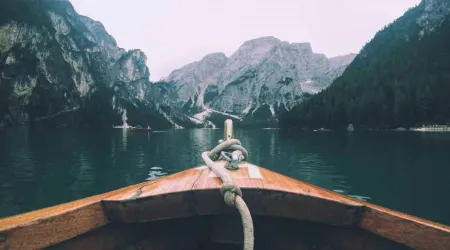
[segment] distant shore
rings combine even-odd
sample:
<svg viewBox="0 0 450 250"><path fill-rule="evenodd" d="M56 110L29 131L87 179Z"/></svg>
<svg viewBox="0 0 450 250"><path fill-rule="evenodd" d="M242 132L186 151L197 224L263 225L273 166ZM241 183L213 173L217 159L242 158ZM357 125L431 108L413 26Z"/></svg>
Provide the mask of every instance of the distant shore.
<svg viewBox="0 0 450 250"><path fill-rule="evenodd" d="M421 125L423 126L406 128L405 127L391 128L392 129L386 128L359 128L355 129L352 125L351 129L347 128L347 132L352 132L356 130L359 131L397 131L401 132L403 131L424 132L450 132L450 125ZM334 131L334 130L322 127L322 128L317 129L313 129L312 131L317 132L323 132ZM301 130L310 130L305 128Z"/></svg>
<svg viewBox="0 0 450 250"><path fill-rule="evenodd" d="M427 126L424 126L416 128L412 128L408 129L411 131L422 132L450 132L450 126L444 125L431 125Z"/></svg>

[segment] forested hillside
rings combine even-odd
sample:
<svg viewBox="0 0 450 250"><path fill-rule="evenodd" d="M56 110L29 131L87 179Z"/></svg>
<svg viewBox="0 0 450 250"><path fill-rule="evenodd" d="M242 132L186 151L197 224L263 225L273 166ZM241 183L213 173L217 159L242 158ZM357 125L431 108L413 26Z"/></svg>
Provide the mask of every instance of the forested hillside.
<svg viewBox="0 0 450 250"><path fill-rule="evenodd" d="M423 124L441 124L450 122L450 23L449 14L450 6L449 1L437 0L427 0L406 12L403 16L377 33L373 39L362 50L341 76L334 81L330 87L297 106L291 111L282 115L281 122L282 127L314 128L323 127L339 129L345 128L350 122L357 127L370 128L389 128L403 126L407 127Z"/></svg>

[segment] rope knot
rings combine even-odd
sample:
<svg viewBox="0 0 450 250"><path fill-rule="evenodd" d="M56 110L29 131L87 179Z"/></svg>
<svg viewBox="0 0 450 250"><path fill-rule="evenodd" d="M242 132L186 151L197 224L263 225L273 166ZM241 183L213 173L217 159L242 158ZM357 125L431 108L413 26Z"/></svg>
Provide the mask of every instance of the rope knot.
<svg viewBox="0 0 450 250"><path fill-rule="evenodd" d="M221 188L220 190L222 195L225 195L226 192L231 192L237 195L242 197L242 192L238 186L234 183L226 182L221 186Z"/></svg>
<svg viewBox="0 0 450 250"><path fill-rule="evenodd" d="M220 191L224 198L225 203L229 206L233 206L237 208L241 216L244 234L244 250L252 250L254 244L253 227L253 223L250 212L242 197L242 191L233 181L232 176L221 165L214 162L216 160L221 156L229 162L227 169L238 169L238 165L240 161L248 159L248 152L241 144L239 140L235 139L229 139L227 140L220 140L218 145L212 150L202 153L202 158L207 166L211 169L211 171L219 177L223 183L220 189Z"/></svg>
<svg viewBox="0 0 450 250"><path fill-rule="evenodd" d="M236 205L236 199L237 195L235 193L228 191L227 192L226 191L224 195L223 198L224 196L224 201L227 205L231 207L235 207Z"/></svg>
<svg viewBox="0 0 450 250"><path fill-rule="evenodd" d="M235 206L235 200L236 196L238 196L242 197L242 192L238 186L233 183L223 183L220 190L221 194L225 197L224 198L225 203L229 206Z"/></svg>

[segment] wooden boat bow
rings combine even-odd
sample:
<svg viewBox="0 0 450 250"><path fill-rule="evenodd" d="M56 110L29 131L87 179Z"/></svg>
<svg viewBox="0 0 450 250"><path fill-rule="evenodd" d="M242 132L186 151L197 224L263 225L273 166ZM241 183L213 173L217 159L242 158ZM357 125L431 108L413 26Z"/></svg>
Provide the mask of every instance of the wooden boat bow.
<svg viewBox="0 0 450 250"><path fill-rule="evenodd" d="M54 249L114 249L142 238L145 231L154 228L154 235L165 231L150 223L168 222L192 218L218 218L223 220L223 216L236 214L235 210L224 203L220 193L222 182L210 168L205 165L183 171L169 176L83 199L7 218L0 220L0 249L39 249L47 247ZM295 230L283 232L283 244L290 242L310 230L320 234L325 239L341 249L405 249L446 250L450 249L450 227L391 210L352 198L285 176L247 162L241 162L239 170L229 171L233 181L241 188L245 202L257 222L273 218L305 223L307 229L296 234ZM174 237L182 237L175 234L182 224L173 224L168 231ZM270 237L276 237L279 228L271 228ZM256 239L264 240L265 236L258 237L258 224L255 224ZM227 161L217 161L218 166L225 167ZM166 247L152 247L147 249L179 249ZM288 234L295 235L287 240ZM159 236L153 240L162 240ZM226 229L219 227L218 231ZM270 222L274 225L279 222ZM287 247L282 249L295 249Z"/></svg>
<svg viewBox="0 0 450 250"><path fill-rule="evenodd" d="M107 224L144 222L207 215L214 215L234 212L234 210L224 204L219 192L221 181L205 165L184 171L166 177L80 200L7 218L0 220L0 249L33 249L47 247L70 239ZM450 249L450 228L446 226L384 208L348 197L314 186L248 163L243 163L240 169L232 173L233 180L241 187L244 198L252 214L303 220L339 226L359 228L415 249Z"/></svg>

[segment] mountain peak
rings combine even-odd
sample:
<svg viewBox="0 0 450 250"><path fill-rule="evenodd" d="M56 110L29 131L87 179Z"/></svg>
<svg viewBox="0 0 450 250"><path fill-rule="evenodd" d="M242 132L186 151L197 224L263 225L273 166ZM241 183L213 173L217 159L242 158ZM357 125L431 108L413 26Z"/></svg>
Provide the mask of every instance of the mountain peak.
<svg viewBox="0 0 450 250"><path fill-rule="evenodd" d="M213 53L207 54L207 55L202 58L215 57L226 57L226 55L222 52L215 52Z"/></svg>
<svg viewBox="0 0 450 250"><path fill-rule="evenodd" d="M208 54L202 58L199 62L200 63L207 62L211 63L215 61L226 61L228 59L224 53L221 52L218 52L214 53Z"/></svg>
<svg viewBox="0 0 450 250"><path fill-rule="evenodd" d="M228 58L222 53L209 54L198 62L174 71L169 75L168 80L174 82L184 109L188 111L196 111L200 108L208 107L218 111L244 116L255 117L274 117L283 110L289 109L301 100L305 92L314 93L329 85L334 78L341 73L354 57L354 54L334 58L330 60L323 55L313 53L311 44L306 42L302 43L288 43L272 36L267 36L246 41Z"/></svg>
<svg viewBox="0 0 450 250"><path fill-rule="evenodd" d="M243 43L246 44L263 43L267 43L274 44L281 43L283 42L279 39L275 37L271 36L263 36L265 37L261 37L248 40Z"/></svg>
<svg viewBox="0 0 450 250"><path fill-rule="evenodd" d="M305 43L292 43L291 46L292 47L297 49L302 52L306 52L311 53L313 52L311 44L307 42L303 42Z"/></svg>

